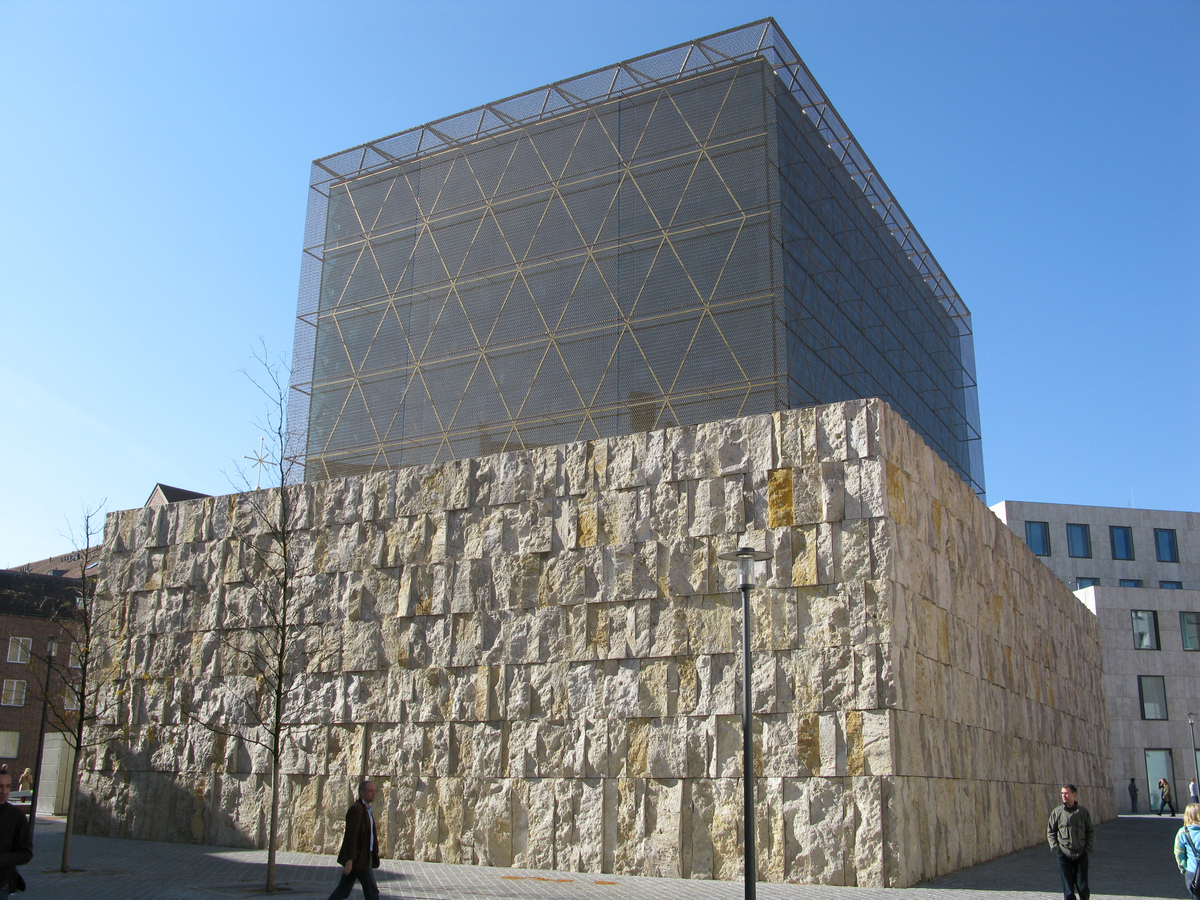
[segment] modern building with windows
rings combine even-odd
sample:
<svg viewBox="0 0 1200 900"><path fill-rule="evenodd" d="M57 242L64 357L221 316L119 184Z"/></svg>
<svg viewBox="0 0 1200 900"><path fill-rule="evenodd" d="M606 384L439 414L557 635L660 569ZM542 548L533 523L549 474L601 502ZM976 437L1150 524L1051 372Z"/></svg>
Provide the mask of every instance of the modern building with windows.
<svg viewBox="0 0 1200 900"><path fill-rule="evenodd" d="M1032 551L1098 616L1104 640L1104 680L1112 724L1113 782L1121 809L1128 809L1127 784L1134 777L1139 789L1141 810L1157 809L1160 800L1154 788L1160 778L1170 781L1176 801L1186 803L1189 779L1198 775L1191 720L1200 725L1200 513L1005 501L991 507L1013 532L1024 538Z"/></svg>
<svg viewBox="0 0 1200 900"><path fill-rule="evenodd" d="M970 313L867 157L774 21L767 19L499 100L313 162L288 417L299 432L291 452L312 480L868 397L883 397L981 497L984 487Z"/></svg>

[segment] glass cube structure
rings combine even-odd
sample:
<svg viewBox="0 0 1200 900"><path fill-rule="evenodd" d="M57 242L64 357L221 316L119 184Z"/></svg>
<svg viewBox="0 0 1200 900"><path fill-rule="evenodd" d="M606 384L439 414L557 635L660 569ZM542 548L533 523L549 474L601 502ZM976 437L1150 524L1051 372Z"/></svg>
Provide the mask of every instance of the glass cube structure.
<svg viewBox="0 0 1200 900"><path fill-rule="evenodd" d="M981 496L984 490L970 313L773 19L768 19L569 79L317 160L313 165L289 408L299 438L292 451L310 480L878 395L890 403Z"/></svg>

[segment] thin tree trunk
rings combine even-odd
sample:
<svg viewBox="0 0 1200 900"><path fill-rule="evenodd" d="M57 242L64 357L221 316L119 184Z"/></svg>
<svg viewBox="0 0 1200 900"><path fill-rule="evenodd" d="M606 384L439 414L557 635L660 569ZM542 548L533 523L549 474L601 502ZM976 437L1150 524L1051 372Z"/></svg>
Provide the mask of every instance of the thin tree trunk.
<svg viewBox="0 0 1200 900"><path fill-rule="evenodd" d="M266 892L274 892L276 888L276 859L277 849L276 828L278 815L279 797L279 761L276 755L272 762L271 808L269 823L268 850Z"/></svg>
<svg viewBox="0 0 1200 900"><path fill-rule="evenodd" d="M69 792L67 812L61 859L61 872L66 873L70 872L69 864L70 860L71 842L75 820L82 749L82 739L84 727L84 702L84 694L81 690L77 722L75 734L74 749L69 786Z"/></svg>

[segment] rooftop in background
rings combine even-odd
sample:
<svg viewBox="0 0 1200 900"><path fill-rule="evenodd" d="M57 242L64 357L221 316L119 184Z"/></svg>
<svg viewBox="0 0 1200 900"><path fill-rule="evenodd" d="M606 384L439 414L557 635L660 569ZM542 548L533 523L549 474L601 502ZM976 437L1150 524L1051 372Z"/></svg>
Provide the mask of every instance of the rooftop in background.
<svg viewBox="0 0 1200 900"><path fill-rule="evenodd" d="M306 431L287 452L305 463L305 478L322 478L875 396L886 399L981 496L984 486L970 313L867 157L774 21L765 19L475 108L313 162L288 420Z"/></svg>
<svg viewBox="0 0 1200 900"><path fill-rule="evenodd" d="M83 576L80 567L84 557L83 551L75 550L64 554L15 566L8 570L0 570L23 574L42 575L79 579ZM99 544L92 549L89 566L95 564L99 557Z"/></svg>
<svg viewBox="0 0 1200 900"><path fill-rule="evenodd" d="M43 574L34 574L9 570L0 570L0 613L43 617L48 618L58 615L69 615L75 607L75 600L81 584L79 579Z"/></svg>
<svg viewBox="0 0 1200 900"><path fill-rule="evenodd" d="M158 483L144 505L145 507L165 505L171 503L187 500L204 498L210 495Z"/></svg>

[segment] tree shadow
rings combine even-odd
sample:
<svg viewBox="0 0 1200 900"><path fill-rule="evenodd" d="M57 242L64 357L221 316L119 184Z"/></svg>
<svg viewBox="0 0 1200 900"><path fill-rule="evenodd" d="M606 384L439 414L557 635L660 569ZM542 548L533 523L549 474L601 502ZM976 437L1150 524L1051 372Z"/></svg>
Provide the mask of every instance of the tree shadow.
<svg viewBox="0 0 1200 900"><path fill-rule="evenodd" d="M276 896L293 897L328 896L339 880L340 868L333 857L280 851L277 867L277 891L269 896L265 890L266 851L77 834L73 843L73 868L69 874L62 873L56 866L60 856L65 822L63 817L43 818L35 840L35 857L22 871L32 896L51 896L67 900L92 896L96 892L113 891L118 884L126 894L154 897L157 884L165 894L184 886L220 896L237 897ZM396 869L406 862L387 860L374 873L381 888L412 877Z"/></svg>

